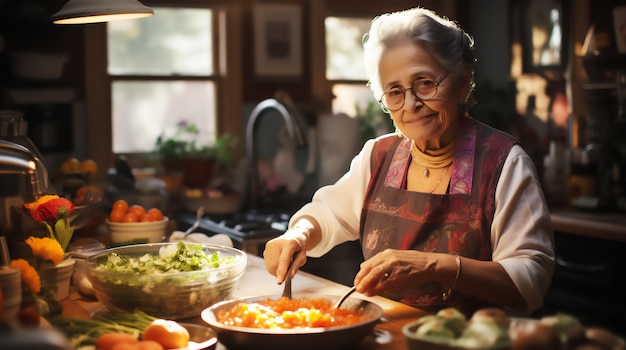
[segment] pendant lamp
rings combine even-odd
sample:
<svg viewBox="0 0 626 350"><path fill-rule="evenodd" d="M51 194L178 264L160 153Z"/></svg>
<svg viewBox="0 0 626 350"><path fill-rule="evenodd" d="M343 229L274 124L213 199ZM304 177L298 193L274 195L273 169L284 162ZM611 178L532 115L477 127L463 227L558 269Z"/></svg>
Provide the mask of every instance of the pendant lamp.
<svg viewBox="0 0 626 350"><path fill-rule="evenodd" d="M147 17L154 14L153 9L142 4L137 0L69 0L58 12L52 15L53 24L80 24L106 22L117 20Z"/></svg>

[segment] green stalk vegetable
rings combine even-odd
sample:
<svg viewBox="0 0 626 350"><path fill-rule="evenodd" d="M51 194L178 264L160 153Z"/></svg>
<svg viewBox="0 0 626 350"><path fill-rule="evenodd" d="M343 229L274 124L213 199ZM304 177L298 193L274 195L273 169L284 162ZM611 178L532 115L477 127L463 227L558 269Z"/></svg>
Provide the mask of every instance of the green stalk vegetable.
<svg viewBox="0 0 626 350"><path fill-rule="evenodd" d="M106 333L117 332L127 333L139 339L143 332L143 330L157 318L140 311L132 313L120 314L105 312L101 312L95 313L91 319L86 319L62 316L57 316L50 319L49 322L69 337L74 348L76 348L87 345L94 345L99 336Z"/></svg>

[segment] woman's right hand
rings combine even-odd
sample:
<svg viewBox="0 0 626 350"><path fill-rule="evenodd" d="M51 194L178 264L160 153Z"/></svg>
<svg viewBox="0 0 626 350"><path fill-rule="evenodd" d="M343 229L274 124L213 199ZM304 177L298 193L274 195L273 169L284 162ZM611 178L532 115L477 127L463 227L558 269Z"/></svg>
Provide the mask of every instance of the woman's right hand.
<svg viewBox="0 0 626 350"><path fill-rule="evenodd" d="M289 266L293 259L292 277L301 266L305 264L306 260L306 251L307 237L297 228L295 229L290 229L282 235L273 239L266 243L265 249L263 255L267 271L271 274L275 276L278 284L284 283Z"/></svg>

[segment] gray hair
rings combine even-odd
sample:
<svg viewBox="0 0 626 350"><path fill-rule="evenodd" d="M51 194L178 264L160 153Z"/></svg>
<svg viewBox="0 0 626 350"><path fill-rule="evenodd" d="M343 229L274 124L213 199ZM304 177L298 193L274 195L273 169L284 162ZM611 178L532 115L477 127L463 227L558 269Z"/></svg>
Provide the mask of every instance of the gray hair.
<svg viewBox="0 0 626 350"><path fill-rule="evenodd" d="M467 110L473 104L474 78L474 39L459 27L457 23L439 16L433 11L423 8L415 8L381 15L373 19L369 32L363 37L364 61L369 80L368 84L377 99L384 93L379 74L379 65L382 54L385 50L404 43L408 40L425 49L449 72L450 76L469 85L469 92L463 107ZM470 80L466 81L466 74L468 67L472 70Z"/></svg>

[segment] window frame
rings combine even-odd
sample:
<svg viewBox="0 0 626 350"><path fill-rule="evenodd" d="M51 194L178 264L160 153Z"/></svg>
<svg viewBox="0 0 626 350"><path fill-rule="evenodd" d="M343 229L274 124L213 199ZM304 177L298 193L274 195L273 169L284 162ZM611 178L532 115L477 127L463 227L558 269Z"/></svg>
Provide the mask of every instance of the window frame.
<svg viewBox="0 0 626 350"><path fill-rule="evenodd" d="M225 84L225 81L239 81L241 74L237 68L241 65L241 48L234 44L242 41L241 34L238 29L242 21L239 9L231 9L219 4L208 4L192 0L158 1L146 2L147 6L181 8L207 8L212 10L213 75L178 75L174 76L134 75L127 74L119 75L108 75L107 23L102 23L85 26L85 91L86 133L84 137L89 157L106 168L113 166L116 156L125 156L133 168L154 167L146 153L134 153L114 154L112 144L112 85L114 81L214 81L216 96L216 129L219 136L226 133L239 135L242 124L241 118L227 117L241 114L242 93L240 84ZM225 57L229 57L227 66Z"/></svg>
<svg viewBox="0 0 626 350"><path fill-rule="evenodd" d="M327 67L324 64L324 78L326 81L330 90L331 94L334 95L333 91L336 85L345 85L357 87L362 88L367 86L367 80L349 79L331 79L327 78L326 71ZM377 14L373 13L372 14L364 13L352 13L348 14L340 12L334 12L328 11L324 17L324 24L327 17L332 17L350 19L359 19L372 18ZM327 49L325 45L325 51L324 62L328 61L327 60ZM372 100L376 102L376 97L372 95ZM356 117L356 115L350 115L350 117ZM326 34L325 29L325 24L324 27L324 34ZM326 44L325 40L324 44Z"/></svg>
<svg viewBox="0 0 626 350"><path fill-rule="evenodd" d="M152 74L148 75L142 74L109 74L107 65L107 75L112 96L113 83L117 82L148 82L152 81L177 82L200 81L205 82L214 82L216 94L215 98L217 102L218 86L219 82L218 75L218 64L217 60L219 56L218 50L219 28L216 24L217 17L210 6L198 7L200 6L183 6L159 5L154 8L157 13L159 8L171 8L182 9L186 8L207 9L211 9L211 29L212 57L213 68L211 67L212 74L202 75L186 75L182 74L172 75L160 75ZM146 153L142 152L134 152L130 153L125 152L121 153L113 153L117 156L123 156L128 159L133 163L141 167L146 167L151 166L150 161L151 157L145 157ZM111 143L113 142L113 135L111 132ZM113 143L111 145L111 152L113 152ZM114 117L111 112L111 119ZM217 107L216 110L216 117L217 115ZM216 125L218 120L215 120Z"/></svg>

